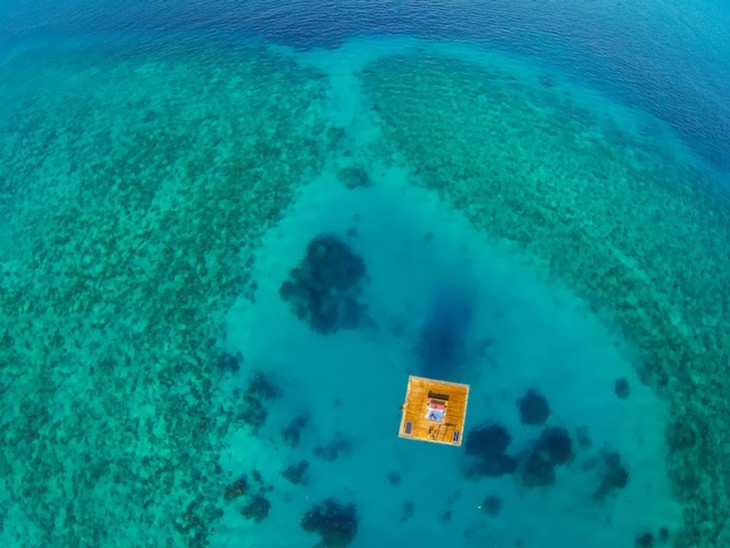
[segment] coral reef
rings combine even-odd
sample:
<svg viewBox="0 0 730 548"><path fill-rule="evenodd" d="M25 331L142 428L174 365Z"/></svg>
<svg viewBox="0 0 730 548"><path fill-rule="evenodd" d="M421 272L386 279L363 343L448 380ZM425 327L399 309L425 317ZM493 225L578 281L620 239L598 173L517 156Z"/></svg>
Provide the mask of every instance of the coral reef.
<svg viewBox="0 0 730 548"><path fill-rule="evenodd" d="M264 400L271 400L281 397L282 393L281 389L266 378L264 374L260 372L253 372L249 378L246 390L242 397L239 390L235 390L233 395L236 400L240 399L240 403L232 409L236 421L249 425L254 433L258 431L265 423L268 417L268 411L264 404Z"/></svg>
<svg viewBox="0 0 730 548"><path fill-rule="evenodd" d="M475 427L468 432L465 445L466 453L476 459L477 463L470 463L466 471L467 476L480 475L495 477L513 473L517 468L517 460L506 454L507 447L510 445L512 437L506 429L500 425L492 424Z"/></svg>
<svg viewBox="0 0 730 548"><path fill-rule="evenodd" d="M337 548L348 546L357 535L358 523L356 507L352 504L343 504L336 502L333 498L328 498L322 503L314 506L307 511L301 522L301 527L308 532L315 533L320 536L322 546Z"/></svg>
<svg viewBox="0 0 730 548"><path fill-rule="evenodd" d="M372 183L365 170L359 167L349 166L338 171L337 176L339 181L349 189L352 190L359 187L366 187L371 185Z"/></svg>
<svg viewBox="0 0 730 548"><path fill-rule="evenodd" d="M652 548L655 546L653 534L649 532L644 532L637 537L635 541L635 546L638 548Z"/></svg>
<svg viewBox="0 0 730 548"><path fill-rule="evenodd" d="M6 404L0 422L0 492L23 502L24 513L5 525L3 533L12 543L38 546L137 545L143 537L149 545L202 546L206 543L224 496L225 482L218 466L218 452L232 420L230 408L242 402L215 389L238 362L221 356L215 344L227 312L250 281L250 258L262 235L290 203L299 182L320 169L330 144L324 115L326 83L324 76L268 49L211 41L171 45L161 38L154 49L112 40L78 42L57 37L52 48L37 42L28 45L28 56L4 66L22 77L4 81L6 97L0 122L0 182L12 191L0 193L0 216L24 230L24 240L7 260L0 261L0 363L0 383Z"/></svg>
<svg viewBox="0 0 730 548"><path fill-rule="evenodd" d="M245 476L241 476L233 482L226 487L224 493L224 498L225 502L229 502L237 498L246 494L248 490L248 484L247 480Z"/></svg>
<svg viewBox="0 0 730 548"><path fill-rule="evenodd" d="M340 431L336 431L333 439L323 446L319 445L314 448L313 453L323 460L331 462L343 456L349 456L352 452L352 444L350 440L344 437Z"/></svg>
<svg viewBox="0 0 730 548"><path fill-rule="evenodd" d="M630 387L628 382L625 378L621 378L616 381L614 387L614 391L616 395L619 399L627 399L630 394Z"/></svg>
<svg viewBox="0 0 730 548"><path fill-rule="evenodd" d="M250 376L247 387L246 394L261 400L269 400L279 398L282 396L282 392L281 388L272 382L264 373L258 371L252 373Z"/></svg>
<svg viewBox="0 0 730 548"><path fill-rule="evenodd" d="M294 448L298 447L301 439L301 434L308 421L308 417L305 415L300 415L291 421L282 431L283 442L288 446Z"/></svg>
<svg viewBox="0 0 730 548"><path fill-rule="evenodd" d="M224 372L235 373L239 371L243 360L243 356L239 353L232 355L228 353L222 352L216 359L217 366L220 370Z"/></svg>
<svg viewBox="0 0 730 548"><path fill-rule="evenodd" d="M579 448L585 450L592 448L593 443L586 425L582 425L576 429L576 438Z"/></svg>
<svg viewBox="0 0 730 548"><path fill-rule="evenodd" d="M568 431L563 428L549 428L544 430L532 453L538 453L542 455L554 466L564 465L570 462L574 458L573 443Z"/></svg>
<svg viewBox="0 0 730 548"><path fill-rule="evenodd" d="M517 403L519 411L520 419L521 423L527 425L541 425L545 423L550 415L551 411L547 399L543 396L531 388L523 397L519 399Z"/></svg>
<svg viewBox="0 0 730 548"><path fill-rule="evenodd" d="M554 484L556 479L555 470L554 466L544 455L539 452L530 452L526 461L522 466L520 470L520 477L524 486L532 488L537 487L550 486Z"/></svg>
<svg viewBox="0 0 730 548"><path fill-rule="evenodd" d="M279 292L281 298L289 304L292 311L298 318L306 322L316 331L323 334L333 333L341 329L354 329L360 326L366 315L366 307L358 302L360 289L367 276L365 262L346 243L331 235L321 235L316 237L308 244L305 255L298 266L290 271L289 278L282 283Z"/></svg>
<svg viewBox="0 0 730 548"><path fill-rule="evenodd" d="M621 463L620 453L615 452L607 452L602 455L601 462L602 466L601 473L602 477L599 485L593 494L593 499L597 501L601 501L611 494L622 489L628 484L629 478L629 472Z"/></svg>
<svg viewBox="0 0 730 548"><path fill-rule="evenodd" d="M268 412L261 400L253 396L246 394L241 401L234 416L236 421L248 425L254 433L258 432L261 427L265 424L268 417Z"/></svg>
<svg viewBox="0 0 730 548"><path fill-rule="evenodd" d="M308 481L307 474L309 467L309 462L303 459L296 465L292 465L288 467L282 472L282 476L295 485L306 485Z"/></svg>
<svg viewBox="0 0 730 548"><path fill-rule="evenodd" d="M499 497L495 495L487 495L480 506L480 509L487 514L491 516L497 516L501 511L502 507L502 503Z"/></svg>
<svg viewBox="0 0 730 548"><path fill-rule="evenodd" d="M270 501L262 495L256 495L249 503L241 507L240 510L241 515L248 519L252 520L255 523L260 523L268 516L271 505Z"/></svg>
<svg viewBox="0 0 730 548"><path fill-rule="evenodd" d="M411 502L405 502L402 507L402 511L400 521L400 523L404 523L408 521L414 517L415 513L415 505Z"/></svg>
<svg viewBox="0 0 730 548"><path fill-rule="evenodd" d="M524 485L528 487L535 487L548 486L554 484L556 479L555 467L565 465L574 458L573 444L568 431L562 428L547 428L531 449L526 454L526 458L520 469L520 477Z"/></svg>

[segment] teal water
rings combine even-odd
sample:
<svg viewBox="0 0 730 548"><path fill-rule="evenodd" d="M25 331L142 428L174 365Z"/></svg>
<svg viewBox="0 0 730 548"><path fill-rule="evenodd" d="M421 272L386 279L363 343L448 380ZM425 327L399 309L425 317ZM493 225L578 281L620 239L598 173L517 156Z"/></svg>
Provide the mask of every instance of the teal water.
<svg viewBox="0 0 730 548"><path fill-rule="evenodd" d="M305 49L238 38L156 40L107 35L103 38L29 40L6 50L0 69L2 146L0 170L0 364L3 448L0 452L0 541L3 546L315 546L396 546L429 542L449 546L724 546L729 539L728 405L724 383L729 355L730 214L725 179L659 118L617 103L560 71L480 45L391 36L351 37L334 47ZM424 373L470 384L466 442L459 448L397 438L408 376ZM474 472L475 464L495 462L494 448L473 448L481 427L498 425L509 432L510 471ZM552 428L569 434L572 458L552 466L537 441ZM324 234L341 247L340 263L302 263L310 241ZM546 398L551 412L542 424L523 424L518 403L532 389ZM445 361L427 338L424 352L424 325L435 325L448 338ZM334 288L347 260L363 263L364 275ZM291 294L282 285L303 278L321 285ZM329 498L337 515L315 519Z"/></svg>

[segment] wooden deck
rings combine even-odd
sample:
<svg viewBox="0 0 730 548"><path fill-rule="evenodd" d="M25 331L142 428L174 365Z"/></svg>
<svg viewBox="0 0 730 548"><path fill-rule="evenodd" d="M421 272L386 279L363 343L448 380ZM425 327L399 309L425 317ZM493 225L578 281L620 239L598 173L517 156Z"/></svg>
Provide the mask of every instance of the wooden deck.
<svg viewBox="0 0 730 548"><path fill-rule="evenodd" d="M399 436L403 438L457 446L462 445L469 391L468 385L430 379L410 375L406 395L406 400L402 407L402 416L400 425ZM438 400L446 399L446 413L441 423L427 418L429 407L429 393L431 398ZM441 399L439 395L448 397Z"/></svg>

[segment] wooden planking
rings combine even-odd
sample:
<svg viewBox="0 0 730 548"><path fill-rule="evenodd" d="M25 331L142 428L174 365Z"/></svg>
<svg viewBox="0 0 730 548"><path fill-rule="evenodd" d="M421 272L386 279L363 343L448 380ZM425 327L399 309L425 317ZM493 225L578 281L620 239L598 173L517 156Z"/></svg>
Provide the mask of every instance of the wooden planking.
<svg viewBox="0 0 730 548"><path fill-rule="evenodd" d="M403 405L399 436L405 438L460 446L463 439L469 389L467 385L412 376L409 379L406 395L406 401ZM444 423L436 423L425 419L429 391L445 394L449 396L446 417ZM410 434L405 434L406 422L412 422L413 426ZM452 441L454 431L459 431L459 438L457 442Z"/></svg>

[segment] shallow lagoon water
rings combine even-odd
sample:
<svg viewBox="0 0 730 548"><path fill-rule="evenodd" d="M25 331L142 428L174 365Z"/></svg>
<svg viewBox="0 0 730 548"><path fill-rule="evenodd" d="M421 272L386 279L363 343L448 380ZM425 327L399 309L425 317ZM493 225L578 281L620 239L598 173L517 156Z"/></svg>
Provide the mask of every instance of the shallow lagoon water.
<svg viewBox="0 0 730 548"><path fill-rule="evenodd" d="M456 546L627 546L650 541L681 546L723 546L728 536L724 441L727 412L723 384L728 355L726 290L730 277L730 216L723 172L723 63L714 56L722 39L709 32L705 43L687 31L702 18L693 13L667 43L688 46L670 81L636 65L626 72L643 81L617 80L601 48L577 57L574 48L588 35L548 36L559 18L544 22L499 10L479 36L477 7L467 25L413 18L374 9L353 22L356 4L323 7L297 19L298 4L228 17L212 3L175 6L165 15L155 4L129 6L115 18L103 2L91 9L14 8L4 27L2 182L1 260L3 437L0 536L4 545L150 545L289 546L438 542ZM424 373L471 384L466 444L455 449L402 440L396 434L408 375ZM324 235L361 260L367 273L350 288L287 301L280 288L303 263L310 241ZM494 473L494 448L476 456L468 439L495 426L509 433L504 455L515 465L508 473ZM539 441L557 431L571 437L571 458L547 467ZM531 390L546 399L550 414L543 424L522 424L520 403ZM307 526L329 498L340 509L338 539ZM330 304L355 298L363 314L340 326ZM334 319L327 334L309 324L316 298ZM321 264L311 279L341 275L341 266ZM676 85L690 80L686 59L694 56L695 88ZM618 18L600 26L591 18L599 43ZM637 44L656 30L637 21Z"/></svg>

